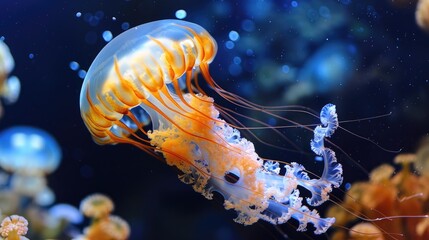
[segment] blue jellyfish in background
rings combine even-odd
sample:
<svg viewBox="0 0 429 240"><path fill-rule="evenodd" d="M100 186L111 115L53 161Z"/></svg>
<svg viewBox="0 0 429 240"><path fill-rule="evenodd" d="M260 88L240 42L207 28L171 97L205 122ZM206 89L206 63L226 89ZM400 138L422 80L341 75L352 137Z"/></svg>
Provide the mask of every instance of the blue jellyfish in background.
<svg viewBox="0 0 429 240"><path fill-rule="evenodd" d="M356 46L350 43L342 42L333 42L324 45L313 54L299 71L296 80L297 83L288 88L284 96L285 100L289 103L295 102L301 98L316 93L323 94L340 89L345 83L351 79L358 64L358 56Z"/></svg>
<svg viewBox="0 0 429 240"><path fill-rule="evenodd" d="M49 134L43 130L27 126L20 126L18 127L13 127L5 130L0 133L0 166L8 171L25 175L46 175L56 170L59 165L61 158L61 151L59 146L55 139Z"/></svg>

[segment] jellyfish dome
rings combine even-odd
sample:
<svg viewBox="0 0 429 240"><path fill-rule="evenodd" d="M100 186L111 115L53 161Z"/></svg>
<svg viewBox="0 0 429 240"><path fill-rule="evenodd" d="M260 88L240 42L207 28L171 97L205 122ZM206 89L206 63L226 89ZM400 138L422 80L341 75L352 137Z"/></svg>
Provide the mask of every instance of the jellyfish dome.
<svg viewBox="0 0 429 240"><path fill-rule="evenodd" d="M61 151L59 146L55 139L49 134L43 130L27 126L20 126L7 129L0 133L0 166L8 171L15 172L26 175L28 174L33 175L47 174L53 172L59 165L61 158Z"/></svg>
<svg viewBox="0 0 429 240"><path fill-rule="evenodd" d="M293 218L300 222L297 231L305 231L309 222L314 226L316 234L324 233L336 220L332 218L321 218L316 210L311 210L303 202L298 189L298 185L310 191L312 196L307 198L308 206L318 206L329 199L329 194L333 188L338 188L342 181L342 166L337 161L333 151L324 146L324 139L331 136L338 126L338 121L335 105L327 104L322 110L320 116L321 125L314 130L314 138L310 145L313 152L325 159L322 177L316 179L310 178L302 165L293 162L288 164L281 160L274 160L261 157L256 153L253 143L241 136L239 131L220 117L220 113L225 113L225 108L215 105L214 101L200 86L197 75L201 73L205 82L218 94L238 106L243 106L275 116L279 116L222 89L216 83L210 75L209 66L216 54L217 44L211 35L202 27L193 23L177 20L161 20L140 25L121 34L111 41L97 56L89 69L82 86L80 98L80 107L82 119L95 141L100 144L110 144L125 143L131 144L158 158L163 158L168 165L175 167L179 170L179 179L208 199L213 199L213 191L224 196L224 208L237 211L236 222L249 225L261 219L274 224L282 224ZM180 83L186 84L186 90L181 89Z"/></svg>

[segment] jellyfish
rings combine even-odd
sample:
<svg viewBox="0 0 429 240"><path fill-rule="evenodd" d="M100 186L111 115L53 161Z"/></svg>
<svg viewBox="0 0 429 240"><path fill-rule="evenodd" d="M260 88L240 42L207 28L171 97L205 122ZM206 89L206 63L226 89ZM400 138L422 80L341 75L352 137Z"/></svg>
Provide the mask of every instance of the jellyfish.
<svg viewBox="0 0 429 240"><path fill-rule="evenodd" d="M130 232L130 228L128 222L118 216L110 214L113 211L114 205L113 201L108 197L99 193L95 193L88 196L81 201L80 207L80 211L87 217L92 219L92 224L84 229L84 235L81 235L73 239L86 240L92 239L107 240L124 240L129 238Z"/></svg>
<svg viewBox="0 0 429 240"><path fill-rule="evenodd" d="M12 216L8 216L2 220L0 227L0 235L6 239L13 240L29 240L23 235L26 235L28 230L28 221L24 217L17 215L10 215Z"/></svg>
<svg viewBox="0 0 429 240"><path fill-rule="evenodd" d="M353 69L355 69L358 64L358 58L356 48L356 46L350 43L337 41L326 44L316 51L299 71L297 75L296 84L294 84L285 91L284 98L286 102L293 103L304 97L317 93L325 94L339 89L351 79L353 74Z"/></svg>
<svg viewBox="0 0 429 240"><path fill-rule="evenodd" d="M5 130L0 133L0 166L9 171L14 172L18 172L24 175L43 175L48 174L56 170L59 165L61 158L61 151L59 146L55 139L48 133L43 130L27 126L16 126Z"/></svg>
<svg viewBox="0 0 429 240"><path fill-rule="evenodd" d="M213 99L204 90L197 78L200 72L207 85L219 95L236 106L263 112L268 115L283 119L277 112L282 109L260 106L224 90L214 81L209 72L209 65L213 60L217 51L217 43L206 30L197 24L179 20L159 20L135 27L119 35L105 46L92 63L84 80L80 97L81 118L97 144L113 144L124 143L131 144L156 157L163 158L168 165L179 169L179 179L185 183L192 185L193 189L208 199L212 199L215 191L223 196L225 209L234 209L237 213L236 222L248 225L255 223L260 219L275 224L282 224L293 218L300 222L297 230L305 232L308 222L314 226L316 235L323 233L335 222L335 218L321 218L316 210L310 208L321 204L329 199L329 193L342 183L342 165L337 162L334 151L324 145L325 139L331 136L339 125L335 105L328 104L323 107L320 113L320 125L314 129L314 136L310 145L315 154L320 155L324 160L324 168L320 178L311 178L302 165L294 162L290 163L261 157L257 154L253 143L241 136L239 129L241 125L226 108L216 105ZM303 203L298 185L306 189L312 194L306 199L307 204ZM231 124L220 118L220 114L230 120ZM285 119L292 124L298 123Z"/></svg>
<svg viewBox="0 0 429 240"><path fill-rule="evenodd" d="M10 76L8 79L8 76L14 68L14 60L7 45L0 39L0 95L8 104L16 102L18 98L20 91L20 83L19 79L15 76ZM2 107L0 104L0 118L2 115Z"/></svg>
<svg viewBox="0 0 429 240"><path fill-rule="evenodd" d="M47 186L46 175L56 170L59 165L61 158L61 151L59 146L55 139L49 134L43 130L27 126L16 126L5 130L0 133L0 166L7 171L13 173L10 182L11 188L16 192L25 196L34 197L37 203L43 206L51 204L55 198L54 193Z"/></svg>

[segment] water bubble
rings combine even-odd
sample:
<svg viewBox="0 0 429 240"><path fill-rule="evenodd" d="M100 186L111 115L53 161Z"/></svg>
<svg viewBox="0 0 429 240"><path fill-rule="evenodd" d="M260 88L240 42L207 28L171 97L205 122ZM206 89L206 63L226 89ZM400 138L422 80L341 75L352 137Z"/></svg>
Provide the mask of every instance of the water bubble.
<svg viewBox="0 0 429 240"><path fill-rule="evenodd" d="M107 30L103 32L102 35L103 39L107 42L111 41L113 37L112 33L108 30Z"/></svg>
<svg viewBox="0 0 429 240"><path fill-rule="evenodd" d="M29 59L33 59L34 58L34 54L32 53L31 53L28 55Z"/></svg>
<svg viewBox="0 0 429 240"><path fill-rule="evenodd" d="M250 32L254 31L255 27L255 25L253 21L248 19L246 19L242 21L241 25L242 29L248 32Z"/></svg>
<svg viewBox="0 0 429 240"><path fill-rule="evenodd" d="M78 18L82 16L82 13L81 12L77 12L76 15L77 19Z"/></svg>
<svg viewBox="0 0 429 240"><path fill-rule="evenodd" d="M125 22L121 24L121 29L125 31L125 30L129 29L130 25L128 22Z"/></svg>
<svg viewBox="0 0 429 240"><path fill-rule="evenodd" d="M84 70L82 69L78 71L78 76L82 79L84 79L86 75L87 72Z"/></svg>
<svg viewBox="0 0 429 240"><path fill-rule="evenodd" d="M78 63L75 61L71 61L69 64L70 69L74 71L77 71L79 68L79 63Z"/></svg>
<svg viewBox="0 0 429 240"><path fill-rule="evenodd" d="M290 69L291 68L287 65L283 65L282 68L282 72L287 73L289 73Z"/></svg>
<svg viewBox="0 0 429 240"><path fill-rule="evenodd" d="M228 41L225 43L225 47L228 49L233 49L235 45L234 42L230 41Z"/></svg>
<svg viewBox="0 0 429 240"><path fill-rule="evenodd" d="M229 39L233 41L237 41L239 39L239 35L238 32L234 31L230 31L228 37L229 35Z"/></svg>
<svg viewBox="0 0 429 240"><path fill-rule="evenodd" d="M241 63L241 58L237 56L233 58L233 59L234 64L238 64L237 65Z"/></svg>
<svg viewBox="0 0 429 240"><path fill-rule="evenodd" d="M180 19L184 19L187 15L186 11L182 9L178 10L177 10L175 14L176 18Z"/></svg>

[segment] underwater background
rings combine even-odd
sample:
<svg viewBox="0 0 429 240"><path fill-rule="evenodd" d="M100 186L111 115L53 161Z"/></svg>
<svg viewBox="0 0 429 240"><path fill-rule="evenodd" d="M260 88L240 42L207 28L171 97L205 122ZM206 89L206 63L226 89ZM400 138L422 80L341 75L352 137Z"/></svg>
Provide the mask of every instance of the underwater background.
<svg viewBox="0 0 429 240"><path fill-rule="evenodd" d="M4 105L4 114L0 120L0 131L16 125L33 126L47 131L56 139L62 150L62 160L57 170L48 176L48 184L55 194L55 203L68 203L77 207L83 197L96 192L106 194L114 201L116 214L127 220L131 227L131 239L282 239L282 231L292 239L328 239L328 235L314 236L311 231L298 233L294 224L284 224L276 228L268 223L260 221L252 226L243 226L232 221L237 213L223 209L221 196L210 202L177 179L177 171L130 145L100 146L94 143L80 116L79 95L85 74L95 57L111 38L130 28L144 23L162 19L181 19L201 25L217 40L218 54L210 66L210 71L216 82L227 90L262 105L301 105L318 112L328 102L336 105L341 126L361 137L339 130L330 140L342 149L335 151L344 169L344 182L340 188L345 191L345 184L368 179L368 173L381 163L392 163L397 152L416 152L422 137L429 137L429 18L423 26L416 23L416 1L369 0L311 0L173 1L68 1L0 1L0 37L8 45L15 61L15 67L12 74L20 78L22 88L18 101L10 105ZM311 156L296 151L274 153L255 142L257 153L303 164L309 170L320 173L323 165ZM308 153L312 133L297 127L281 130L294 144L278 141L279 146L302 149ZM287 117L302 124L318 124L315 118L287 112ZM275 126L274 119L252 113L252 117ZM341 124L342 120L361 119L386 114L388 115L377 119L357 121ZM217 104L228 106L226 101L214 95ZM342 191L334 190L339 202L343 195ZM258 136L271 137L265 133L259 132ZM321 215L327 206L320 206ZM76 226L81 229L87 222Z"/></svg>

